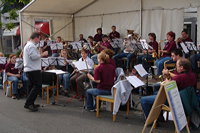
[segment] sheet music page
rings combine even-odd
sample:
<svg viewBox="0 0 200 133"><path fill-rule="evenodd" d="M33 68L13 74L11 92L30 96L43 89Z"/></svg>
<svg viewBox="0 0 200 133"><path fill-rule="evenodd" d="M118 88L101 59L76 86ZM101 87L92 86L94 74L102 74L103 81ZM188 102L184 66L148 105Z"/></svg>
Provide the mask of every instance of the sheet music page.
<svg viewBox="0 0 200 133"><path fill-rule="evenodd" d="M48 58L41 58L41 66L44 67L48 67L49 66L49 62Z"/></svg>
<svg viewBox="0 0 200 133"><path fill-rule="evenodd" d="M143 49L148 50L148 45L145 39L140 39L141 44L143 48Z"/></svg>
<svg viewBox="0 0 200 133"><path fill-rule="evenodd" d="M81 50L82 49L82 45L81 42L71 42L70 44L72 45L73 49L77 50Z"/></svg>
<svg viewBox="0 0 200 133"><path fill-rule="evenodd" d="M44 40L41 40L39 43L39 47L44 47Z"/></svg>
<svg viewBox="0 0 200 133"><path fill-rule="evenodd" d="M65 66L65 59L62 57L57 57L57 62L59 66Z"/></svg>
<svg viewBox="0 0 200 133"><path fill-rule="evenodd" d="M19 69L17 68L23 68L23 59L22 58L18 58L16 59L15 68Z"/></svg>
<svg viewBox="0 0 200 133"><path fill-rule="evenodd" d="M63 74L67 73L61 70L57 70L55 69L53 70L48 70L44 72L55 73L57 75Z"/></svg>
<svg viewBox="0 0 200 133"><path fill-rule="evenodd" d="M114 48L118 48L123 49L124 48L123 43L123 39L118 38L116 39L112 39L113 42L111 42L111 46Z"/></svg>
<svg viewBox="0 0 200 133"><path fill-rule="evenodd" d="M139 64L135 66L134 67L141 77L143 77L147 75L148 75L147 71L146 71L142 65L143 64Z"/></svg>
<svg viewBox="0 0 200 133"><path fill-rule="evenodd" d="M49 65L56 65L54 66L58 65L56 59L58 58L54 57L48 57Z"/></svg>
<svg viewBox="0 0 200 133"><path fill-rule="evenodd" d="M63 43L56 43L57 47L58 50L62 50L63 48Z"/></svg>
<svg viewBox="0 0 200 133"><path fill-rule="evenodd" d="M2 65L6 64L6 57L0 57L0 64L4 64Z"/></svg>
<svg viewBox="0 0 200 133"><path fill-rule="evenodd" d="M146 85L140 80L140 79L135 76L130 76L125 78L136 88L142 86Z"/></svg>
<svg viewBox="0 0 200 133"><path fill-rule="evenodd" d="M192 51L193 49L192 44L191 46L191 42L185 42L186 46L187 46L188 50Z"/></svg>
<svg viewBox="0 0 200 133"><path fill-rule="evenodd" d="M184 52L185 53L189 53L189 51L183 42L181 43L180 44Z"/></svg>
<svg viewBox="0 0 200 133"><path fill-rule="evenodd" d="M78 70L87 70L86 62L84 61L76 61L78 62L73 62L73 63ZM92 67L88 65L88 69L92 69Z"/></svg>
<svg viewBox="0 0 200 133"><path fill-rule="evenodd" d="M194 50L197 51L198 50L196 46L192 41L191 44Z"/></svg>

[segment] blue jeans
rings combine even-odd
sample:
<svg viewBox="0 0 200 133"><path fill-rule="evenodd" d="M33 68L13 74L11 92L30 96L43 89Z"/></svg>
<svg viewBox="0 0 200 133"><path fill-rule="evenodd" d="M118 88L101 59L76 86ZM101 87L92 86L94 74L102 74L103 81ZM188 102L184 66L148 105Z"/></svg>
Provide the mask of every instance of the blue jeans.
<svg viewBox="0 0 200 133"><path fill-rule="evenodd" d="M156 97L156 95L152 95L150 96L146 96L142 97L140 101L141 101L141 105L146 118L147 118L149 114L151 109Z"/></svg>
<svg viewBox="0 0 200 133"><path fill-rule="evenodd" d="M97 60L98 56L98 54L96 54L92 56L91 59L93 60L94 64L96 64L97 66L98 62L98 58Z"/></svg>
<svg viewBox="0 0 200 133"><path fill-rule="evenodd" d="M132 58L133 60L134 54L135 53L120 53L118 54L114 56L113 57L114 61L115 59L116 64L119 60L120 59L124 57L127 57L127 60L126 69L128 69L130 65Z"/></svg>
<svg viewBox="0 0 200 133"><path fill-rule="evenodd" d="M68 73L60 75L59 76L59 83L60 85L62 81L63 85L63 86L65 90L69 90L70 88L70 74Z"/></svg>
<svg viewBox="0 0 200 133"><path fill-rule="evenodd" d="M193 71L194 70L198 69L197 68L197 61L200 60L200 53L198 54L192 55L190 58L191 63Z"/></svg>
<svg viewBox="0 0 200 133"><path fill-rule="evenodd" d="M59 53L54 53L53 52L52 57L59 57Z"/></svg>
<svg viewBox="0 0 200 133"><path fill-rule="evenodd" d="M23 84L23 89L27 91L28 89L29 81L27 75L26 77L26 73L23 73L21 77L20 78L13 76L9 76L7 79L7 80L12 81L12 93L13 95L17 95L18 93L17 89L18 91L18 83L19 79L21 79Z"/></svg>
<svg viewBox="0 0 200 133"><path fill-rule="evenodd" d="M169 57L163 57L157 60L156 61L157 71L157 75L162 75L162 71L164 68L164 62L168 60L171 60L173 58Z"/></svg>
<svg viewBox="0 0 200 133"><path fill-rule="evenodd" d="M111 95L111 90L105 90L94 88L90 88L92 89L88 89L86 92L86 95L87 109L91 110L96 108L96 106L95 106L93 97L95 97L99 95Z"/></svg>

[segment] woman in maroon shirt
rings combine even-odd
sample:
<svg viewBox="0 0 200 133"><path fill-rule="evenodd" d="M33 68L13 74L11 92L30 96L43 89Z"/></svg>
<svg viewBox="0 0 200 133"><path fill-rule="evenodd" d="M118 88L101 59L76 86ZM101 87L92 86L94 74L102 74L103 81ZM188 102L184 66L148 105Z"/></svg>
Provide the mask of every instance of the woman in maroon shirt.
<svg viewBox="0 0 200 133"><path fill-rule="evenodd" d="M161 75L162 73L162 71L164 67L164 62L168 60L171 60L171 51L175 49L176 49L176 42L174 41L175 39L175 33L171 31L167 33L167 39L168 41L165 45L164 49L162 50L160 50L160 52L162 55L162 57L160 59L156 60L157 71L157 75Z"/></svg>
<svg viewBox="0 0 200 133"><path fill-rule="evenodd" d="M95 108L95 106L93 102L93 96L96 97L98 95L111 95L111 89L114 84L114 80L116 76L115 71L115 70L114 66L109 63L109 55L108 55L103 52L101 52L98 56L98 60L100 65L99 66L95 68L94 73L94 78L92 75L88 74L87 75L90 80L97 83L97 88L93 88L89 89L86 91L87 105L87 109L90 110L94 110Z"/></svg>

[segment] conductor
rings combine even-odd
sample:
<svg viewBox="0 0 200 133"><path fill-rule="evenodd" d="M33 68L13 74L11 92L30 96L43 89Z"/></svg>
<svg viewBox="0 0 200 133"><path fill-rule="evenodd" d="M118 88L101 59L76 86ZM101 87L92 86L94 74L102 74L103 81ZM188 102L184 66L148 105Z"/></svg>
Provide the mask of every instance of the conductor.
<svg viewBox="0 0 200 133"><path fill-rule="evenodd" d="M40 34L36 32L33 32L30 37L30 42L29 40L24 48L23 56L24 68L24 73L25 71L29 79L30 83L29 93L25 104L24 107L25 108L29 110L34 112L39 110L38 109L39 105L34 104L35 100L36 100L37 96L40 91L42 87L41 67L41 57L49 55L48 54L48 52L46 51L42 53L41 51L41 54L37 48L36 44L38 44L40 40Z"/></svg>

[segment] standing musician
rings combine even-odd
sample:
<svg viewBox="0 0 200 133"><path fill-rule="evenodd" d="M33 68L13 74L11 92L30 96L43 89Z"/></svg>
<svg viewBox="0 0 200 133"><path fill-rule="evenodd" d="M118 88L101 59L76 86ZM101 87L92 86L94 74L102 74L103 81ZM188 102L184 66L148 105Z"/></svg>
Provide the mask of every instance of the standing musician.
<svg viewBox="0 0 200 133"><path fill-rule="evenodd" d="M18 85L19 79L21 79L23 83L23 90L26 91L28 90L28 79L25 74L22 73L18 70L20 69L15 68L16 58L17 56L13 54L12 53L9 57L9 62L6 64L5 69L7 75L7 79L8 81L12 81L12 98L15 99L16 99L16 98L18 94Z"/></svg>
<svg viewBox="0 0 200 133"><path fill-rule="evenodd" d="M156 40L156 34L154 33L150 33L148 34L150 42L148 43L153 49L154 50L149 49L148 52L149 53L147 56L147 50L143 50L144 55L141 55L137 57L137 64L142 64L146 71L147 70L149 69L149 65L147 61L148 60L152 60L156 57L153 57L153 53L154 55L154 56L158 54L158 42Z"/></svg>
<svg viewBox="0 0 200 133"><path fill-rule="evenodd" d="M159 50L159 51L161 54L161 58L156 60L157 71L157 75L161 75L162 73L162 71L164 67L164 62L171 59L171 51L174 49L176 49L176 42L174 41L175 39L175 33L171 31L167 33L167 41L168 41L165 45L163 50Z"/></svg>
<svg viewBox="0 0 200 133"><path fill-rule="evenodd" d="M112 31L109 35L109 37L112 41L112 39L120 38L120 33L116 31L116 26L112 26Z"/></svg>
<svg viewBox="0 0 200 133"><path fill-rule="evenodd" d="M87 78L87 73L89 72L85 71L79 71L76 69L75 68L76 74L71 77L70 80L71 86L73 90L76 90L77 88L77 92L78 94L73 98L79 98L80 101L82 101L84 97L85 92L84 90L85 86L84 88L84 83L82 82L85 82ZM82 49L81 52L81 59L80 57L79 61L83 61L85 62L86 60L87 65L93 68L94 64L93 60L88 57L88 54L86 49Z"/></svg>
<svg viewBox="0 0 200 133"><path fill-rule="evenodd" d="M95 97L99 95L111 95L111 89L114 84L115 76L116 78L115 70L114 66L110 64L109 63L109 55L108 55L103 52L102 51L99 55L98 53L98 61L100 65L99 66L95 68L94 73L94 77L90 74L88 73L87 75L90 80L97 83L97 88L92 88L87 90L86 93L86 97L87 105L86 105L88 110L93 111L96 107L93 102L94 101L93 96Z"/></svg>

